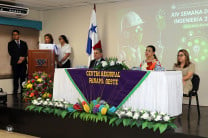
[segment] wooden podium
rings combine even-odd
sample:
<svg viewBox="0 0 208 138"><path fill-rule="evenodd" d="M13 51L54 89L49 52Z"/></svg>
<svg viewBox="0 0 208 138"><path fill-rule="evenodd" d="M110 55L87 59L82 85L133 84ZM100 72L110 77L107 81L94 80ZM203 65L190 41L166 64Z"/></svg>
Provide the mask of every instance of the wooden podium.
<svg viewBox="0 0 208 138"><path fill-rule="evenodd" d="M29 50L28 53L28 78L30 78L34 72L39 72L37 71L46 72L48 75L49 73L52 77L53 79L55 67L55 54L53 50Z"/></svg>

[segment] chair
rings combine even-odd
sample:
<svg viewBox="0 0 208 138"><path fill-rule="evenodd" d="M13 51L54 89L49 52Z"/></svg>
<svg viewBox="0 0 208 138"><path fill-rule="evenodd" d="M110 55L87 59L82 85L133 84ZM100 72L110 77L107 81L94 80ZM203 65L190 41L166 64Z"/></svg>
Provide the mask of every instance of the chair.
<svg viewBox="0 0 208 138"><path fill-rule="evenodd" d="M190 117L190 112L191 106L192 96L196 96L197 107L198 113L198 118L200 118L200 109L199 105L198 92L200 82L200 78L197 74L193 74L192 81L191 79L193 87L191 91L190 90L189 94L185 94L182 96L187 97L189 97L188 113L188 120Z"/></svg>

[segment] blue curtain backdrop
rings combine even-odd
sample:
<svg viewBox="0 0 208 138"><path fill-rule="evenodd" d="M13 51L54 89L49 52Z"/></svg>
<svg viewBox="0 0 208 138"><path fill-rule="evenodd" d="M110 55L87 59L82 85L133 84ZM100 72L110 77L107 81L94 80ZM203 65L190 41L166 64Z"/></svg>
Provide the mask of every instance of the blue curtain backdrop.
<svg viewBox="0 0 208 138"><path fill-rule="evenodd" d="M42 22L40 21L29 20L23 19L10 18L6 17L0 17L0 24L4 25L8 25L17 26L31 28L38 30L42 30Z"/></svg>

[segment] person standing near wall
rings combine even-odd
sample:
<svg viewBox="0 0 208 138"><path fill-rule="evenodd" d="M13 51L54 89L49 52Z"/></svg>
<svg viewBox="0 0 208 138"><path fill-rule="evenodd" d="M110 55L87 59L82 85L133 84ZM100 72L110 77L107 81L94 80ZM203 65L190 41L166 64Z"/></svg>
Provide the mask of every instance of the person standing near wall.
<svg viewBox="0 0 208 138"><path fill-rule="evenodd" d="M60 45L58 45L59 52L58 61L58 68L70 68L71 66L71 62L69 58L71 53L71 46L69 44L67 37L64 35L60 35L59 38Z"/></svg>
<svg viewBox="0 0 208 138"><path fill-rule="evenodd" d="M13 40L8 43L8 52L11 57L11 59L10 63L12 68L13 78L13 93L16 97L17 96L19 85L21 86L21 95L23 90L22 86L22 82L24 82L26 77L27 65L28 47L26 42L22 40L20 40L20 32L17 30L13 30L12 33L12 38Z"/></svg>

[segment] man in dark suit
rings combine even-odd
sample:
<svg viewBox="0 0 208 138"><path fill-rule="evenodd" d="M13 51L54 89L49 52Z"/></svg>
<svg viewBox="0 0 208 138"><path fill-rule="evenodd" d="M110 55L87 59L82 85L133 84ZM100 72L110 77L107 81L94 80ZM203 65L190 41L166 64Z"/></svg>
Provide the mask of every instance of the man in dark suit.
<svg viewBox="0 0 208 138"><path fill-rule="evenodd" d="M103 57L102 50L101 48L98 48L94 49L94 60L91 60L89 68L91 69L95 67L96 66L102 62L100 61L104 61Z"/></svg>
<svg viewBox="0 0 208 138"><path fill-rule="evenodd" d="M27 65L27 60L28 48L27 43L21 40L20 39L20 32L17 30L13 30L12 32L12 36L13 40L8 43L8 52L11 57L11 61L10 63L12 67L13 77L13 93L16 97L18 90L20 84L21 87L21 94L22 92L22 82L24 82L26 77ZM19 81L20 78L20 83Z"/></svg>

